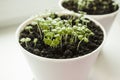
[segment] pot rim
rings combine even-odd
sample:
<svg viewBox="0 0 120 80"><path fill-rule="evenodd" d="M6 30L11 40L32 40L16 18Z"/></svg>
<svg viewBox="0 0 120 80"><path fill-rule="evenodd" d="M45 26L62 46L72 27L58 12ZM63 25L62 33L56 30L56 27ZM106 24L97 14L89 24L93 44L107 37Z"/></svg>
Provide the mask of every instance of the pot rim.
<svg viewBox="0 0 120 80"><path fill-rule="evenodd" d="M86 54L85 55L73 58L63 59L56 59L43 57L36 55L32 53L31 53L23 48L20 44L19 42L19 38L20 32L24 29L25 25L26 25L36 18L38 17L42 17L47 15L45 13L44 15L40 15L32 17L23 22L20 26L19 24L18 30L17 28L15 36L17 45L23 50L26 55L27 53L27 55L35 58L39 60L39 59L43 61L49 61L56 62L60 62L71 61L85 58L95 53L100 50L105 42L106 38L106 33L104 28L100 23L95 20L90 18L91 17L85 16L85 17L89 19L94 22L94 23L100 27L103 32L103 35L104 37L102 42L97 49L96 49L90 53ZM67 12L63 11L65 12L57 12L59 13L55 12L56 13L59 15L60 14L64 15L65 14L75 15L78 16L80 15L72 12Z"/></svg>
<svg viewBox="0 0 120 80"><path fill-rule="evenodd" d="M90 14L86 14L87 16L90 16L90 17L100 17L101 18L101 17L111 16L111 15L114 15L117 14L120 11L120 4L118 4L119 8L118 8L119 9L111 13L108 13L108 14L102 14L102 15L90 15ZM66 10L71 12L75 12L71 10L69 10L63 7L62 4L64 0L59 0L58 6L59 5L59 6L62 10ZM79 14L78 12L77 14ZM115 1L118 2L118 1ZM76 12L75 13L76 13Z"/></svg>

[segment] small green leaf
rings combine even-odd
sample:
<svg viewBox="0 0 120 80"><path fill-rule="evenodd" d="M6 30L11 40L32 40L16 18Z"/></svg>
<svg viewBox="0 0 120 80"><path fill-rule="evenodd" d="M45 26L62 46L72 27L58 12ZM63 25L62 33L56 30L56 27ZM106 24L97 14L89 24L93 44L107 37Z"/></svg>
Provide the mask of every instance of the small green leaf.
<svg viewBox="0 0 120 80"><path fill-rule="evenodd" d="M25 30L31 30L32 28L32 26L27 26L26 25Z"/></svg>
<svg viewBox="0 0 120 80"><path fill-rule="evenodd" d="M79 22L78 27L84 26L80 23Z"/></svg>
<svg viewBox="0 0 120 80"><path fill-rule="evenodd" d="M82 40L84 36L82 35L78 35L78 39L81 41Z"/></svg>
<svg viewBox="0 0 120 80"><path fill-rule="evenodd" d="M34 38L33 43L34 43L34 47L35 47L37 42L38 42L38 39L36 38Z"/></svg>
<svg viewBox="0 0 120 80"><path fill-rule="evenodd" d="M42 31L44 34L49 32L49 30L42 30Z"/></svg>
<svg viewBox="0 0 120 80"><path fill-rule="evenodd" d="M50 38L44 38L43 40L45 44L50 45L51 45L52 41Z"/></svg>
<svg viewBox="0 0 120 80"><path fill-rule="evenodd" d="M92 31L90 34L90 35L94 36L95 35Z"/></svg>
<svg viewBox="0 0 120 80"><path fill-rule="evenodd" d="M80 21L81 20L77 19L75 21L76 25L78 25Z"/></svg>
<svg viewBox="0 0 120 80"><path fill-rule="evenodd" d="M72 33L76 38L78 36L77 32L72 32Z"/></svg>
<svg viewBox="0 0 120 80"><path fill-rule="evenodd" d="M49 17L52 17L50 18L54 19L56 14L55 13L51 13Z"/></svg>
<svg viewBox="0 0 120 80"><path fill-rule="evenodd" d="M31 24L33 25L37 25L38 24L37 21L32 21Z"/></svg>
<svg viewBox="0 0 120 80"><path fill-rule="evenodd" d="M84 39L84 42L87 42L85 43L89 42L88 38L84 37L83 41Z"/></svg>
<svg viewBox="0 0 120 80"><path fill-rule="evenodd" d="M34 38L33 42L36 43L37 43L38 39L36 38Z"/></svg>
<svg viewBox="0 0 120 80"><path fill-rule="evenodd" d="M55 34L53 33L55 32L47 32L45 35L45 37L53 38Z"/></svg>
<svg viewBox="0 0 120 80"><path fill-rule="evenodd" d="M44 22L46 20L43 18L39 17L35 19L35 21L40 22Z"/></svg>
<svg viewBox="0 0 120 80"><path fill-rule="evenodd" d="M57 33L57 29L52 29L52 32Z"/></svg>
<svg viewBox="0 0 120 80"><path fill-rule="evenodd" d="M21 38L20 41L20 42L24 43L26 41L25 38Z"/></svg>
<svg viewBox="0 0 120 80"><path fill-rule="evenodd" d="M49 28L47 23L45 22L41 23L43 22L39 22L39 26L43 29L41 30L48 30Z"/></svg>
<svg viewBox="0 0 120 80"><path fill-rule="evenodd" d="M47 21L51 22L52 21L54 20L50 17L47 17Z"/></svg>
<svg viewBox="0 0 120 80"><path fill-rule="evenodd" d="M77 30L78 28L75 24L73 27L74 30Z"/></svg>
<svg viewBox="0 0 120 80"><path fill-rule="evenodd" d="M57 23L56 19L55 21L54 19L51 23L54 25L58 24Z"/></svg>
<svg viewBox="0 0 120 80"><path fill-rule="evenodd" d="M52 44L51 42L50 46L55 47L58 45L59 45L60 41L57 39L53 39Z"/></svg>
<svg viewBox="0 0 120 80"><path fill-rule="evenodd" d="M56 30L60 30L62 28L60 27L56 27Z"/></svg>
<svg viewBox="0 0 120 80"><path fill-rule="evenodd" d="M61 35L59 34L57 34L53 36L55 37L55 38L59 40L61 40Z"/></svg>
<svg viewBox="0 0 120 80"><path fill-rule="evenodd" d="M70 38L70 43L71 45L74 41L74 39L72 38Z"/></svg>
<svg viewBox="0 0 120 80"><path fill-rule="evenodd" d="M27 42L31 41L31 39L27 37L26 37L25 41Z"/></svg>
<svg viewBox="0 0 120 80"><path fill-rule="evenodd" d="M67 27L66 29L67 33L71 35L71 34L73 31L72 27Z"/></svg>
<svg viewBox="0 0 120 80"><path fill-rule="evenodd" d="M60 34L56 34L56 35L53 36L55 37L60 37Z"/></svg>

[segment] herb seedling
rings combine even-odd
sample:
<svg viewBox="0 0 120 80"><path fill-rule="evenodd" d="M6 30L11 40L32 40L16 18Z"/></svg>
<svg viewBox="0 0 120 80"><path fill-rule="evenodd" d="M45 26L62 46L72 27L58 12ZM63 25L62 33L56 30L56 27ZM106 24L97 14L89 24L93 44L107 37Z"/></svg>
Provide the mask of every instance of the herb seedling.
<svg viewBox="0 0 120 80"><path fill-rule="evenodd" d="M19 40L20 45L26 50L35 55L48 58L61 59L73 58L87 54L93 51L97 48L98 48L104 39L104 35L102 30L100 26L95 23L88 18L86 17L84 17L84 13L82 11L81 15L71 14L58 14L54 13L50 14L47 14L43 16L38 16L27 22L28 23L29 21L29 24L25 25L22 31L20 31ZM32 34L28 31L30 30L32 33Z"/></svg>
<svg viewBox="0 0 120 80"><path fill-rule="evenodd" d="M78 0L74 2L78 4L78 10L89 9L89 5L92 4L96 3L93 1L95 0ZM93 9L96 10L96 6L93 6Z"/></svg>
<svg viewBox="0 0 120 80"><path fill-rule="evenodd" d="M51 48L55 48L59 46L62 48L63 44L65 45L74 44L79 44L76 47L77 50L79 50L80 44L83 42L87 43L88 41L89 43L89 37L94 35L94 33L86 27L89 25L87 25L90 21L88 19L84 18L84 13L76 19L75 16L76 15L68 16L68 19L63 19L63 20L59 17L62 17L57 15L57 18L55 13L53 13L51 14L45 18L39 18L39 17L32 21L31 24L35 26L36 25L40 35L41 40L45 43L43 44L50 46ZM27 37L25 38L21 38L20 42L23 43L25 43L26 47L28 47L27 43L31 41L31 39ZM39 39L38 38L34 38L32 42L33 42L34 46L35 47ZM30 26L26 26L25 29L30 31L33 28ZM76 24L73 24L74 23Z"/></svg>
<svg viewBox="0 0 120 80"><path fill-rule="evenodd" d="M28 42L32 41L31 40L31 39L27 37L25 38L21 38L20 40L21 44L24 43L25 43L26 47L28 47Z"/></svg>
<svg viewBox="0 0 120 80"><path fill-rule="evenodd" d="M113 5L115 10L116 10L118 5L116 5L118 4L114 2L112 5Z"/></svg>
<svg viewBox="0 0 120 80"><path fill-rule="evenodd" d="M94 0L78 0L76 1L78 5L78 9L80 10L84 10L82 9L87 8L88 9L90 4L94 2Z"/></svg>
<svg viewBox="0 0 120 80"><path fill-rule="evenodd" d="M25 29L26 30L30 31L28 32L31 33L33 32L31 30L33 29L32 26L26 26Z"/></svg>
<svg viewBox="0 0 120 80"><path fill-rule="evenodd" d="M113 0L65 0L62 4L64 7L70 10L72 10L79 13L80 12L82 11L87 13L88 14L103 14L110 13L114 11L118 10L119 7L117 3Z"/></svg>
<svg viewBox="0 0 120 80"><path fill-rule="evenodd" d="M36 38L34 38L33 43L34 43L34 47L35 47L37 42L38 42L38 39Z"/></svg>

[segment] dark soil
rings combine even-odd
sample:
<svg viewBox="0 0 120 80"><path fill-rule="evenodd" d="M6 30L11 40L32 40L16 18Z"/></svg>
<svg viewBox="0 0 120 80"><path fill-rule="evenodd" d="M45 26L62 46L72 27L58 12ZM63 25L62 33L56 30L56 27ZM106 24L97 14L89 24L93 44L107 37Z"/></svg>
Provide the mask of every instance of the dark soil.
<svg viewBox="0 0 120 80"><path fill-rule="evenodd" d="M25 30L24 30L20 33L20 37L18 38L20 39L24 37L28 37L32 39L32 40L29 44L28 42L28 47L26 47L24 43L20 45L22 46L22 47L33 54L43 57L50 58L59 59L74 58L80 56L82 56L89 53L93 51L97 48L99 47L102 42L104 37L103 34L102 30L98 27L100 26L95 25L92 21L88 24L89 26L88 28L93 31L94 35L95 34L94 36L90 36L89 38L89 42L87 43L82 42L79 48L79 50L77 50L77 46L79 41L78 41L74 44L63 44L61 49L61 46L59 46L56 48L52 48L47 45L44 44L43 40L39 37L39 33L37 29L37 25L34 26L30 24L27 25L30 25L34 27L32 31L34 33L29 34L29 32ZM34 38L38 38L39 39L36 46L34 46L33 42L32 42ZM61 19L69 19L70 16L63 15L62 17L61 15ZM73 21L73 26L74 24L74 19Z"/></svg>
<svg viewBox="0 0 120 80"><path fill-rule="evenodd" d="M90 15L98 15L107 14L117 11L119 8L118 4L115 9L113 4L112 6L113 2L112 0L104 0L102 1L107 1L108 5L107 3L108 7L104 8L102 7L104 6L103 3L98 2L98 0L94 0L95 4L91 4L90 3L89 8L84 8L83 10L79 10L78 8L78 4L73 1L75 0L70 0L67 2L63 2L62 5L63 7L69 10L79 13L79 11L81 11L85 12ZM96 6L96 10L94 10L94 6Z"/></svg>

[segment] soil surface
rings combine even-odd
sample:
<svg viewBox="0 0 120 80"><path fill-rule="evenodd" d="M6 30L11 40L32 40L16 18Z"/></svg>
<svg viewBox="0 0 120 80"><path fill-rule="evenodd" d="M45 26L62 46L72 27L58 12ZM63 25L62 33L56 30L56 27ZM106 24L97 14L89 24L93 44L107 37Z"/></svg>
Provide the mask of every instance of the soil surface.
<svg viewBox="0 0 120 80"><path fill-rule="evenodd" d="M90 15L97 15L108 14L116 11L120 8L119 7L117 4L116 9L114 5L111 5L115 2L111 0L104 0L106 1L110 1L108 2L107 3L108 6L106 7L104 7L103 3L98 2L98 0L94 0L95 3L93 4L91 4L87 7L89 8L84 8L83 10L79 10L78 8L78 4L73 1L74 0L70 0L66 2L64 2L63 1L62 6L67 9L75 12L79 13L79 11L81 11L85 12ZM94 11L94 6L96 6L96 8Z"/></svg>
<svg viewBox="0 0 120 80"><path fill-rule="evenodd" d="M89 38L89 42L87 43L82 42L80 45L79 50L77 50L77 46L79 41L78 41L74 44L63 44L61 48L61 46L55 47L57 48L52 48L47 45L44 44L43 40L39 37L39 33L37 27L37 25L28 24L28 25L33 26L32 33L28 33L30 32L25 30L21 31L19 39L24 38L22 37L27 37L31 38L32 41L27 44L29 46L27 47L26 48L25 43L22 43L21 46L25 49L33 54L43 57L57 59L75 58L76 57L82 56L89 53L93 51L97 48L99 47L103 40L104 36L102 30L98 27L100 26L94 25L96 24L91 21L88 25L89 25L88 27L94 34L94 36L90 36ZM69 16L63 15L60 17L63 21L63 19L65 20L69 19ZM38 38L38 42L37 43L35 47L33 43L34 42L32 42L34 38ZM74 19L72 22L72 25L74 25L75 21L74 23Z"/></svg>

